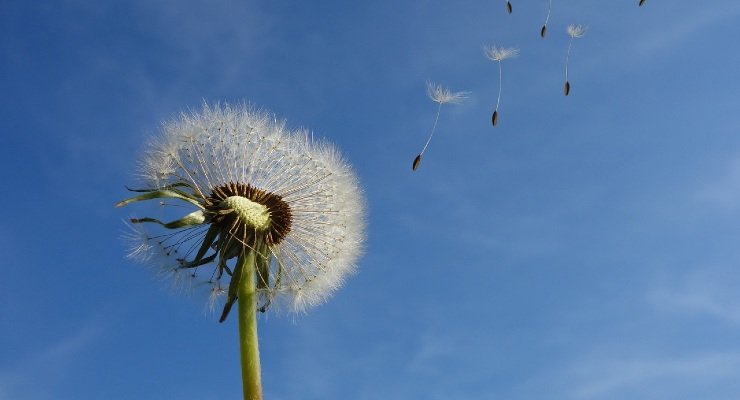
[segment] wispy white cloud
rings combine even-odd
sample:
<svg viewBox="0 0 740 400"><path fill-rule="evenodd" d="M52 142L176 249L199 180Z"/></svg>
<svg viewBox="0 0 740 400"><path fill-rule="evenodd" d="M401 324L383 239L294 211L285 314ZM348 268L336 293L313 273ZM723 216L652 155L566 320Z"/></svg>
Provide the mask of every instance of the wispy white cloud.
<svg viewBox="0 0 740 400"><path fill-rule="evenodd" d="M686 315L692 317L709 317L728 324L740 325L740 294L737 289L740 285L740 274L733 268L703 268L692 271L672 280L667 280L655 286L648 294L648 298L651 304L659 311L674 315Z"/></svg>
<svg viewBox="0 0 740 400"><path fill-rule="evenodd" d="M609 322L616 334L599 337L598 342L587 339L567 356L516 385L509 398L558 398L600 400L613 399L699 398L708 399L733 399L740 388L737 373L740 369L740 347L724 342L712 342L696 336L696 329L706 329L718 335L724 330L732 334L740 324L740 273L731 266L704 266L683 272L678 268L659 278L656 283L646 289L644 298L636 300L647 311L626 313L630 320L616 319ZM633 337L623 337L625 329L635 333ZM717 322L713 327L705 322L713 320ZM667 328L671 333L664 337Z"/></svg>
<svg viewBox="0 0 740 400"><path fill-rule="evenodd" d="M36 350L29 353L22 359L12 363L8 363L0 367L0 399L31 400L54 399L54 386L66 376L66 372L80 354L91 346L105 331L104 325L97 321L90 321L77 330L46 346L28 347Z"/></svg>
<svg viewBox="0 0 740 400"><path fill-rule="evenodd" d="M626 357L615 354L607 354L577 362L566 374L573 383L569 397L581 399L640 398L667 398L673 395L681 394L688 390L696 390L734 381L740 365L740 352L732 353L712 353L693 356L669 357L648 357L644 356Z"/></svg>
<svg viewBox="0 0 740 400"><path fill-rule="evenodd" d="M416 350L406 366L407 371L412 374L433 375L440 373L440 365L448 365L450 361L455 359L460 351L461 346L450 339L451 337L455 337L455 335L437 330L424 331L419 337Z"/></svg>
<svg viewBox="0 0 740 400"><path fill-rule="evenodd" d="M726 4L720 7L714 7L710 5L694 7L690 10L679 11L679 18L667 19L650 33L646 34L640 42L636 44L635 50L641 60L646 60L652 56L668 49L676 49L686 42L689 37L720 23L736 19L740 12L740 3L728 8Z"/></svg>
<svg viewBox="0 0 740 400"><path fill-rule="evenodd" d="M720 207L723 210L728 211L737 210L740 206L740 157L730 162L725 171L721 173L715 178L709 181L699 188L696 194L697 201L716 207Z"/></svg>
<svg viewBox="0 0 740 400"><path fill-rule="evenodd" d="M693 353L689 351L669 354L657 354L647 350L625 350L624 346L585 349L584 353L562 363L552 365L532 377L519 383L504 397L510 399L579 399L600 400L625 399L638 400L669 399L733 399L740 388L740 382L736 378L740 365L740 350Z"/></svg>
<svg viewBox="0 0 740 400"><path fill-rule="evenodd" d="M180 76L179 85L191 85L193 79L201 78L204 73L208 74L212 84L222 88L235 83L251 66L256 64L255 58L258 53L271 45L271 32L277 22L266 13L254 2L236 4L229 2L191 2L185 7L181 1L157 2L140 1L137 5L151 17L151 30L168 48L172 48L177 58L170 60L170 64L177 65ZM206 21L218 23L204 23ZM212 76L217 70L218 74Z"/></svg>

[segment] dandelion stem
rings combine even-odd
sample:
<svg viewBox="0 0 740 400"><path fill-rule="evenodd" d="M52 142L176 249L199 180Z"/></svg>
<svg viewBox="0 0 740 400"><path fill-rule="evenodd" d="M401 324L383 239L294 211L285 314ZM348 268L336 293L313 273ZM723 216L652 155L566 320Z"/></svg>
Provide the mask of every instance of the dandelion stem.
<svg viewBox="0 0 740 400"><path fill-rule="evenodd" d="M241 277L238 290L238 306L241 360L244 400L262 400L261 378L257 326L257 301L255 277L255 264L256 251L247 249L238 258L236 267L241 269Z"/></svg>
<svg viewBox="0 0 740 400"><path fill-rule="evenodd" d="M436 128L441 111L442 106L443 102L439 102L439 104L433 127L431 131L430 135L423 148L420 154L421 155L423 155L429 144L436 129Z"/></svg>
<svg viewBox="0 0 740 400"><path fill-rule="evenodd" d="M541 38L545 38L547 31L547 26L550 18L551 12L552 0L549 0L548 3L547 15L544 23L541 28L540 33Z"/></svg>
<svg viewBox="0 0 740 400"><path fill-rule="evenodd" d="M498 94L495 109L497 111L499 107L502 89L502 65L501 61L498 61L499 77L499 83Z"/></svg>
<svg viewBox="0 0 740 400"><path fill-rule="evenodd" d="M573 42L573 37L571 37L569 43L568 49L567 50L565 66L565 77L566 83L568 80L568 68L569 60L571 49Z"/></svg>

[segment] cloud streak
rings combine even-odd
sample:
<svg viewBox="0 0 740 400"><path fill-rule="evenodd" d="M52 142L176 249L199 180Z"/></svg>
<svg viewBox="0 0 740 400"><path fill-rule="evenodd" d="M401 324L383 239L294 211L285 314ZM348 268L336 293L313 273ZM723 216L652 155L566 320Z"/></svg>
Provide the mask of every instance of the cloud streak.
<svg viewBox="0 0 740 400"><path fill-rule="evenodd" d="M680 11L680 15L685 17L669 25L658 27L650 34L645 35L644 39L636 45L635 50L638 56L637 58L644 62L648 60L653 56L666 49L675 49L686 43L690 36L694 35L705 29L710 28L726 21L730 21L736 18L740 13L740 7L736 7L729 9L725 4L723 7L715 7L709 6L696 8L690 12Z"/></svg>
<svg viewBox="0 0 740 400"><path fill-rule="evenodd" d="M22 359L0 368L0 399L33 400L51 399L56 398L53 393L54 387L67 373L79 355L90 347L105 331L104 326L96 321L90 321L76 331L70 333L57 341L39 349L28 354ZM39 382L43 382L42 386Z"/></svg>
<svg viewBox="0 0 740 400"><path fill-rule="evenodd" d="M696 196L698 201L715 207L719 207L723 210L728 211L732 211L737 210L740 206L740 157L736 157L736 159L730 163L725 172L717 178L715 178L703 187L699 189Z"/></svg>
<svg viewBox="0 0 740 400"><path fill-rule="evenodd" d="M705 268L689 272L675 281L664 282L658 285L648 293L648 298L651 304L658 310L671 315L694 317L708 317L724 323L740 326L740 296L737 292L737 288L740 283L740 276L729 268Z"/></svg>
<svg viewBox="0 0 740 400"><path fill-rule="evenodd" d="M639 398L663 397L670 395L676 395L700 388L709 388L716 384L731 381L740 367L740 353L713 353L691 356L659 358L641 357L621 357L613 354L579 362L572 368L570 373L575 379L575 383L571 389L573 397L580 399Z"/></svg>

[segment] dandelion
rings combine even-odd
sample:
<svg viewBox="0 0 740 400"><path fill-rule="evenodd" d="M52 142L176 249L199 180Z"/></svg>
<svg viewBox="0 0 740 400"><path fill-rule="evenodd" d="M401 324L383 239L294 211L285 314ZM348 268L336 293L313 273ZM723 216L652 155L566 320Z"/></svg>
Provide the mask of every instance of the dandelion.
<svg viewBox="0 0 740 400"><path fill-rule="evenodd" d="M587 29L585 26L572 24L567 27L567 31L568 35L572 38L580 38L584 36Z"/></svg>
<svg viewBox="0 0 740 400"><path fill-rule="evenodd" d="M511 14L513 10L512 5L509 0L507 0L506 4L507 10L508 13Z"/></svg>
<svg viewBox="0 0 740 400"><path fill-rule="evenodd" d="M573 41L576 38L580 38L584 36L587 28L585 26L572 24L567 27L567 33L570 37L568 48L566 56L565 71L565 79L564 92L565 96L568 96L570 91L570 84L568 78L568 71L569 59Z"/></svg>
<svg viewBox="0 0 740 400"><path fill-rule="evenodd" d="M552 4L552 0L548 0L548 5L546 17L545 21L540 31L540 35L543 39L546 35L547 31L547 25L549 21L551 13Z"/></svg>
<svg viewBox="0 0 740 400"><path fill-rule="evenodd" d="M434 123L430 134L421 152L414 158L412 165L412 170L415 171L419 166L423 155L429 145L436 128L441 111L442 105L447 103L454 104L462 103L464 99L466 99L470 92L452 92L446 88L431 82L427 82L427 94L432 101L438 103L438 107Z"/></svg>
<svg viewBox="0 0 740 400"><path fill-rule="evenodd" d="M305 132L288 130L268 114L245 105L205 106L202 111L184 114L178 119L164 124L162 137L150 143L142 159L140 170L144 188L133 190L138 195L117 203L118 207L153 198L164 202L162 211L185 213L181 218L166 222L153 218L138 218L130 220L135 230L131 255L159 267L170 275L201 279L210 289L209 303L212 307L225 297L219 321L223 323L234 303L238 305L242 374L245 399L261 399L261 385L256 316L258 311L265 311L271 306L297 312L325 301L353 269L362 247L364 226L364 203L356 177L349 166L329 143L312 141ZM163 232L151 235L143 226L151 226Z"/></svg>
<svg viewBox="0 0 740 400"><path fill-rule="evenodd" d="M496 104L492 117L492 122L493 126L497 126L498 116L498 111L500 103L502 88L502 67L501 62L506 59L516 57L519 53L519 49L501 47L494 45L484 47L484 53L487 58L498 63L499 75L499 86Z"/></svg>

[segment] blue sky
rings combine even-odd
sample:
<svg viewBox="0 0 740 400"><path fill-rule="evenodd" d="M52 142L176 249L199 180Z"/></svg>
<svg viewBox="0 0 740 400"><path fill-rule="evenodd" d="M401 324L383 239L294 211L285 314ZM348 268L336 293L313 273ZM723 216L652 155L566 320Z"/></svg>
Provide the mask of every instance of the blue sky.
<svg viewBox="0 0 740 400"><path fill-rule="evenodd" d="M0 1L1 175L5 185L0 223L0 399L239 399L241 389L235 319L222 324L203 312L205 298L174 292L145 268L126 259L120 237L128 211L112 208L133 181L137 155L162 122L205 101L252 101L336 144L354 165L369 200L368 245L358 271L330 302L301 316L268 315L259 322L266 399L735 399L740 391L740 118L737 39L740 4L736 0L663 2L554 0L547 38L538 37L547 2L512 0L514 14L506 15L504 1L257 2L253 1L68 1ZM473 93L463 105L445 105L433 140L418 171L409 168L430 130L437 107L424 94L427 80ZM489 125L498 83L496 65L483 57L482 46L493 43L521 48L520 57L504 61L503 90L498 127ZM574 43L570 67L571 95L561 95L569 23L588 24L588 34Z"/></svg>

